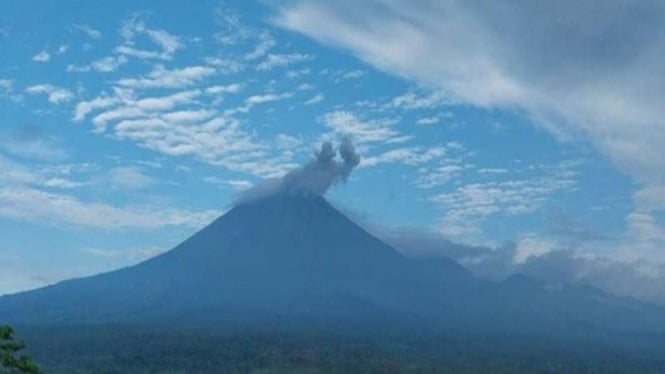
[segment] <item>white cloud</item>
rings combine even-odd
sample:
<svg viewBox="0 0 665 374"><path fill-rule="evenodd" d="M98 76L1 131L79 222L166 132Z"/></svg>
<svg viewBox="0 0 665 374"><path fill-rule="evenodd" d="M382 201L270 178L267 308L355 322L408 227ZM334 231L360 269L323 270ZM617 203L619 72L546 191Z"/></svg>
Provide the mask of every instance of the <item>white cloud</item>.
<svg viewBox="0 0 665 374"><path fill-rule="evenodd" d="M181 209L156 207L152 206L115 206L100 202L85 202L69 195L46 192L31 188L0 188L0 216L21 221L80 226L107 229L156 229L172 226L202 227L216 217L220 213L216 211L192 211Z"/></svg>
<svg viewBox="0 0 665 374"><path fill-rule="evenodd" d="M119 67L127 63L129 61L125 56L121 55L119 56L108 56L94 61L87 65L83 65L69 64L66 69L69 72L86 72L93 71L106 73L113 72L117 71Z"/></svg>
<svg viewBox="0 0 665 374"><path fill-rule="evenodd" d="M191 66L177 69L169 70L158 64L145 78L128 78L117 81L118 85L125 87L137 89L172 88L181 88L193 85L210 76L215 73L215 69L207 66Z"/></svg>
<svg viewBox="0 0 665 374"><path fill-rule="evenodd" d="M385 144L399 144L408 142L414 139L416 137L413 135L400 135L387 140Z"/></svg>
<svg viewBox="0 0 665 374"><path fill-rule="evenodd" d="M636 206L639 211L650 212L665 211L665 185L650 185L642 188L637 191L634 196Z"/></svg>
<svg viewBox="0 0 665 374"><path fill-rule="evenodd" d="M256 70L261 71L266 71L271 70L275 68L281 67L285 67L290 65L307 61L311 60L313 57L306 54L294 53L292 54L268 54L265 59L261 63L257 65Z"/></svg>
<svg viewBox="0 0 665 374"><path fill-rule="evenodd" d="M233 113L249 111L253 106L290 98L292 93L254 95L246 98L242 107L227 110L222 116L197 98L205 92L212 94L240 92L241 84L230 84L225 86L213 86L204 91L198 89L181 91L166 96L152 97L137 97L135 90L125 88L121 89L115 88L113 97L103 94L91 100L78 103L73 114L75 120L80 121L100 110L92 119L98 133L108 131L117 139L131 141L140 146L174 157L189 156L211 164L221 166L233 171L246 173L261 177L273 177L280 176L288 170L295 166L291 160L294 152L286 151L276 157L270 153L270 139L258 140L255 134L245 131L238 120L233 117ZM193 79L191 74L183 74L189 78Z"/></svg>
<svg viewBox="0 0 665 374"><path fill-rule="evenodd" d="M74 112L74 120L79 121L83 120L88 114L99 109L113 108L98 114L92 120L98 131L103 131L109 122L130 118L137 118L154 116L156 112L162 112L171 110L179 106L187 104L193 104L196 98L201 94L201 90L187 90L173 93L169 95L165 96L137 98L133 91L115 88L115 96L108 96L104 94L92 100L80 102L76 105Z"/></svg>
<svg viewBox="0 0 665 374"><path fill-rule="evenodd" d="M215 11L215 21L220 30L214 35L215 40L224 46L231 46L236 45L251 38L253 31L241 21L240 15L235 11L231 9L219 7Z"/></svg>
<svg viewBox="0 0 665 374"><path fill-rule="evenodd" d="M245 68L244 64L236 60L232 59L215 57L209 57L205 59L206 64L213 66L218 73L223 74L230 74L237 73L241 71Z"/></svg>
<svg viewBox="0 0 665 374"><path fill-rule="evenodd" d="M162 227L184 225L194 227L202 226L215 218L217 211L191 211L180 209L151 206L115 206L100 202L84 201L71 195L45 191L74 189L94 182L80 182L69 179L67 175L75 168L80 170L82 166L66 165L54 168L35 167L32 163L29 168L0 157L0 172L4 177L0 182L0 217L22 221L70 226L71 225L110 229L157 229ZM114 188L131 189L142 188L154 183L152 179L141 174L140 170L129 168L113 168L104 179L97 182Z"/></svg>
<svg viewBox="0 0 665 374"><path fill-rule="evenodd" d="M448 185L451 181L456 180L467 170L473 167L468 163L469 153L464 146L456 142L449 142L441 146L428 150L430 157L425 158L427 162L429 158L437 161L434 165L421 165L418 169L419 176L414 180L414 185L419 188L426 189L430 189Z"/></svg>
<svg viewBox="0 0 665 374"><path fill-rule="evenodd" d="M628 232L635 217L642 217L639 232L647 238L663 229L663 219L649 220L665 209L662 204L665 181L665 159L662 155L662 146L665 142L664 77L661 66L665 56L664 3L656 0L637 2L602 2L583 0L571 4L524 2L509 4L502 2L466 2L457 0L415 3L405 0L380 0L355 6L353 16L347 15L350 2L298 1L284 5L274 22L283 27L303 33L319 41L347 49L362 60L385 72L406 78L432 90L432 96L410 92L394 99L390 104L393 108L412 109L427 109L448 103L520 112L561 140L584 138L635 180L639 191L635 194L636 210L627 218ZM634 253L651 251L646 245L635 245Z"/></svg>
<svg viewBox="0 0 665 374"><path fill-rule="evenodd" d="M249 61L257 59L262 57L266 55L269 50L276 46L276 43L271 34L267 32L264 32L259 35L259 42L256 46L253 51L245 55L244 59Z"/></svg>
<svg viewBox="0 0 665 374"><path fill-rule="evenodd" d="M290 79L297 79L304 76L311 74L311 69L309 68L301 68L303 69L294 70L290 70L286 72L285 76Z"/></svg>
<svg viewBox="0 0 665 374"><path fill-rule="evenodd" d="M170 34L163 30L158 30L146 29L146 33L151 40L160 46L165 54L171 55L177 51L182 45L179 37Z"/></svg>
<svg viewBox="0 0 665 374"><path fill-rule="evenodd" d="M120 190L135 190L147 188L157 183L155 178L145 175L142 168L133 166L124 166L122 167L115 167L108 172L108 185L112 188Z"/></svg>
<svg viewBox="0 0 665 374"><path fill-rule="evenodd" d="M504 174L509 172L509 170L504 168L480 168L476 171L480 174L494 174L492 175L500 174Z"/></svg>
<svg viewBox="0 0 665 374"><path fill-rule="evenodd" d="M432 125L440 123L440 118L436 116L432 117L424 117L417 120L416 120L415 124L418 125L423 126L428 125Z"/></svg>
<svg viewBox="0 0 665 374"><path fill-rule="evenodd" d="M250 111L254 106L283 100L287 99L293 96L292 92L280 93L282 94L270 93L266 94L254 95L247 97L244 102L244 105L236 108L228 109L225 113L228 115L232 115L236 113L246 113Z"/></svg>
<svg viewBox="0 0 665 374"><path fill-rule="evenodd" d="M229 180L225 182L228 185L232 188L236 190L240 191L248 189L254 185L250 182L246 180Z"/></svg>
<svg viewBox="0 0 665 374"><path fill-rule="evenodd" d="M410 165L414 166L429 162L443 157L446 153L445 147L438 146L427 149L423 149L422 147L416 147L400 148L387 151L375 156L364 157L361 161L361 167L369 167L384 164L398 163L406 165Z"/></svg>
<svg viewBox="0 0 665 374"><path fill-rule="evenodd" d="M45 50L44 50L33 56L32 60L36 62L44 63L50 61L51 57L50 53Z"/></svg>
<svg viewBox="0 0 665 374"><path fill-rule="evenodd" d="M83 169L82 165L66 165L45 166L36 161L53 161L56 159L48 159L48 160L32 157L28 162L18 163L0 156L0 174L4 175L0 183L0 188L13 188L17 189L26 188L68 189L72 189L84 186L88 184L87 182L82 182L71 179L71 174L74 169ZM51 149L47 150L54 153Z"/></svg>
<svg viewBox="0 0 665 374"><path fill-rule="evenodd" d="M443 163L437 167L418 170L422 173L416 181L416 186L420 188L431 188L443 185L457 178L467 169L466 165L455 162L451 163Z"/></svg>
<svg viewBox="0 0 665 374"><path fill-rule="evenodd" d="M298 84L297 90L300 91L306 91L314 89L314 85L313 85L309 83L303 83L299 85Z"/></svg>
<svg viewBox="0 0 665 374"><path fill-rule="evenodd" d="M4 96L10 94L13 90L13 81L8 79L0 79L0 95Z"/></svg>
<svg viewBox="0 0 665 374"><path fill-rule="evenodd" d="M78 188L85 185L85 183L80 182L67 179L63 178L56 177L54 178L50 178L43 181L42 184L45 187L60 189L71 189Z"/></svg>
<svg viewBox="0 0 665 374"><path fill-rule="evenodd" d="M72 100L74 97L73 93L67 89L48 84L41 84L28 87L25 91L29 94L36 95L40 94L44 94L48 96L48 101L54 104L58 104L66 102Z"/></svg>
<svg viewBox="0 0 665 374"><path fill-rule="evenodd" d="M34 184L39 183L41 177L34 171L26 167L17 164L0 155L0 171L4 177L0 181L0 187L9 185Z"/></svg>
<svg viewBox="0 0 665 374"><path fill-rule="evenodd" d="M195 126L170 122L160 118L143 118L122 120L114 126L114 135L121 139L134 141L139 145L170 156L191 156L214 165L222 166L232 171L243 172L262 177L273 177L280 176L295 165L279 157L272 157L268 155L266 145L256 140L253 136L242 130L239 122L231 117L215 117Z"/></svg>
<svg viewBox="0 0 665 374"><path fill-rule="evenodd" d="M73 121L81 121L90 113L98 109L103 109L114 105L118 102L117 98L113 97L105 96L101 96L89 101L78 102L75 107Z"/></svg>
<svg viewBox="0 0 665 374"><path fill-rule="evenodd" d="M362 120L350 111L339 110L327 113L323 117L323 121L326 126L333 131L334 134L350 136L352 139L360 144L371 143L384 142L399 136L399 132L390 127L394 124L394 120Z"/></svg>
<svg viewBox="0 0 665 374"><path fill-rule="evenodd" d="M542 256L555 250L559 249L559 244L553 240L541 238L534 235L528 235L519 239L516 244L513 259L514 264L524 264L529 258Z"/></svg>
<svg viewBox="0 0 665 374"><path fill-rule="evenodd" d="M202 179L204 182L216 185L222 187L227 187L237 191L242 191L247 189L253 186L253 183L247 180L241 179L233 179L229 180L217 177L206 177Z"/></svg>
<svg viewBox="0 0 665 374"><path fill-rule="evenodd" d="M275 138L275 146L279 149L283 151L293 151L302 146L304 142L302 138L280 133Z"/></svg>
<svg viewBox="0 0 665 374"><path fill-rule="evenodd" d="M167 122L180 124L195 123L199 123L203 121L207 120L216 115L216 112L211 110L185 110L181 111L172 112L164 113L159 116Z"/></svg>
<svg viewBox="0 0 665 374"><path fill-rule="evenodd" d="M109 249L101 248L85 247L80 251L94 256L109 259L118 259L130 262L127 266L137 262L143 261L147 259L152 258L166 251L164 248L158 247L137 248L121 249Z"/></svg>
<svg viewBox="0 0 665 374"><path fill-rule="evenodd" d="M105 130L108 123L114 121L131 118L140 118L146 116L145 112L135 107L126 106L113 109L99 114L94 117L92 121L96 128L96 132L102 132Z"/></svg>
<svg viewBox="0 0 665 374"><path fill-rule="evenodd" d="M62 161L68 157L68 153L57 141L50 137L45 137L30 139L20 139L10 137L0 136L0 148L9 154L21 158L46 161Z"/></svg>
<svg viewBox="0 0 665 374"><path fill-rule="evenodd" d="M419 95L413 92L408 92L393 98L389 104L393 107L407 110L428 109L436 108L450 103L450 100L446 98L446 96L439 92L436 92L424 95Z"/></svg>
<svg viewBox="0 0 665 374"><path fill-rule="evenodd" d="M471 3L459 1L413 3L405 0L368 3L354 9L354 17L349 17L343 2L298 2L284 7L275 22L282 26L308 35L323 42L338 45L351 51L361 59L384 71L411 79L429 87L435 87L441 95L454 101L486 108L520 109L557 136L584 135L622 169L640 182L648 184L665 184L664 161L660 151L665 141L665 126L662 103L665 99L662 88L665 78L660 67L665 52L665 31L662 27L663 2L647 1L634 3L581 1L572 6L523 2L517 6L496 2ZM420 107L424 106L410 94L394 104L401 106Z"/></svg>
<svg viewBox="0 0 665 374"><path fill-rule="evenodd" d="M248 97L245 101L245 103L252 106L254 105L277 101L282 100L291 96L292 95L288 93L282 94L274 94L270 93L272 94L255 95Z"/></svg>
<svg viewBox="0 0 665 374"><path fill-rule="evenodd" d="M0 79L0 99L4 99L6 98L11 100L15 102L19 102L22 100L22 96L19 94L14 92L14 81L10 79Z"/></svg>
<svg viewBox="0 0 665 374"><path fill-rule="evenodd" d="M148 97L139 99L117 96L113 97L101 96L90 101L82 102L78 103L74 112L74 120L80 121L84 119L89 113L98 109L103 109L115 106L115 108L102 112L95 116L92 120L98 131L103 131L109 122L125 119L148 117L154 117L159 113L171 110L181 105L193 103L195 98L201 94L201 90L187 90L185 91L177 92L167 96L155 97ZM169 114L162 114L173 120L182 120L198 118L208 118L215 113L208 111L190 111L185 111L173 112Z"/></svg>
<svg viewBox="0 0 665 374"><path fill-rule="evenodd" d="M242 86L241 85L237 83L232 83L234 84L224 85L220 85L208 87L205 91L206 93L215 95L222 94L231 93L229 94L234 94L239 92Z"/></svg>
<svg viewBox="0 0 665 374"><path fill-rule="evenodd" d="M160 111L169 110L177 106L191 103L201 94L201 90L187 90L174 93L166 96L156 97L149 97L136 100L126 100L125 103L136 107L141 110L150 111Z"/></svg>
<svg viewBox="0 0 665 374"><path fill-rule="evenodd" d="M120 31L125 43L115 49L116 53L140 59L150 59L171 60L176 51L182 47L182 43L180 37L171 34L161 29L152 29L146 26L145 22L136 17L132 17L123 23ZM146 37L161 49L157 51L153 50L144 50L136 47L136 37L142 35Z"/></svg>
<svg viewBox="0 0 665 374"><path fill-rule="evenodd" d="M368 73L364 70L355 69L357 70L342 70L330 72L326 70L331 77L334 83L338 83L349 80L356 80L363 77Z"/></svg>
<svg viewBox="0 0 665 374"><path fill-rule="evenodd" d="M345 80L349 80L358 79L362 77L366 74L366 71L362 70L350 70L352 71L347 71L343 73L340 75L340 79Z"/></svg>
<svg viewBox="0 0 665 374"><path fill-rule="evenodd" d="M539 209L555 194L572 190L576 185L576 180L569 178L563 178L557 172L555 175L537 177L526 179L466 184L456 188L450 192L444 192L433 197L432 201L438 204L446 212L441 225L442 232L454 238L467 238L480 234L480 226L485 219L494 215L514 216L532 213Z"/></svg>
<svg viewBox="0 0 665 374"><path fill-rule="evenodd" d="M62 160L66 155L57 154L62 151L56 146L49 148L45 147L36 154L34 150L27 151L23 148L18 156L23 159L20 163L0 156L0 173L3 177L0 181L0 188L7 188L19 191L27 189L56 189L60 190L77 188L92 184L92 180L80 181L74 179L72 174L87 173L94 169L88 164L53 164L53 162ZM30 148L30 143L36 140L25 142L24 148ZM6 146L3 141L0 145ZM44 139L36 139L41 142Z"/></svg>
<svg viewBox="0 0 665 374"><path fill-rule="evenodd" d="M141 50L130 46L124 45L116 47L115 52L121 55L128 57L133 57L139 59L145 60L150 59L159 59L168 60L172 58L171 56L165 55L160 51L151 51Z"/></svg>
<svg viewBox="0 0 665 374"><path fill-rule="evenodd" d="M78 30L84 33L89 37L93 39L101 39L102 37L102 33L98 30L88 25L73 25L74 29Z"/></svg>
<svg viewBox="0 0 665 374"><path fill-rule="evenodd" d="M322 93L319 93L304 102L304 105L313 105L319 103L323 101L325 97Z"/></svg>
<svg viewBox="0 0 665 374"><path fill-rule="evenodd" d="M558 239L531 233L521 236L516 243L507 243L496 248L481 246L466 246L453 243L437 234L424 232L403 231L381 235L407 254L425 253L430 256L445 255L454 259L463 264L479 277L502 280L513 274L524 274L549 286L559 286L566 284L592 286L614 295L636 298L643 301L665 305L665 274L661 263L655 264L656 270L651 266L655 261L648 261L649 268L645 268L645 260L619 260L608 256L607 245L614 242L609 238L597 238L595 244L591 242L581 243L584 248L594 245L602 248L594 255L572 250L570 243L563 242Z"/></svg>

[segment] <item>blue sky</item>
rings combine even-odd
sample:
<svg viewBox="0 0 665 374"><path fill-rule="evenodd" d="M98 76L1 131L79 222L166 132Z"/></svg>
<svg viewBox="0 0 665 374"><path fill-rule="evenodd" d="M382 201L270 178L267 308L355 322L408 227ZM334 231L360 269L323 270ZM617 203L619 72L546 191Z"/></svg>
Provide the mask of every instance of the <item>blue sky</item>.
<svg viewBox="0 0 665 374"><path fill-rule="evenodd" d="M231 207L236 193L305 163L322 141L351 137L363 159L347 184L328 192L329 199L379 230L405 229L429 233L461 243L495 249L514 242L510 260L516 266L561 250L597 265L577 269L574 277L591 282L609 277L600 269L627 266L636 282L664 280L665 180L661 150L665 136L662 114L665 85L659 61L665 56L662 4L582 1L560 6L515 1L513 6L484 2L470 5L455 1L418 2L393 0L370 2L176 2L1 2L0 7L0 215L0 295L132 264L170 248ZM665 296L661 288L644 297ZM628 295L634 290L607 287Z"/></svg>

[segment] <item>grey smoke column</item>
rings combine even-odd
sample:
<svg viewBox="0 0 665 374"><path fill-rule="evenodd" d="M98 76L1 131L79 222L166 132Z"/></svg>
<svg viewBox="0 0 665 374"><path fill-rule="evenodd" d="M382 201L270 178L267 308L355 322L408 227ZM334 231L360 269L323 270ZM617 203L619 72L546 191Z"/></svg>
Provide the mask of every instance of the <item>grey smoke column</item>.
<svg viewBox="0 0 665 374"><path fill-rule="evenodd" d="M348 138L343 138L337 150L330 141L323 142L320 149L314 154L314 158L302 167L292 170L281 178L268 180L246 191L239 196L237 203L248 202L272 195L281 194L300 196L312 196L323 195L332 186L338 183L346 181L353 170L360 162L360 157L357 153L353 144ZM341 160L335 159L339 152Z"/></svg>
<svg viewBox="0 0 665 374"><path fill-rule="evenodd" d="M339 149L339 153L341 157L341 162L335 159L337 152L333 147L332 143L328 141L323 143L320 150L315 153L315 158L301 168L294 170L285 175L283 179L285 192L296 195L323 195L333 185L340 182L345 182L352 171L360 163L360 158L351 142L348 138L344 138L340 144Z"/></svg>
<svg viewBox="0 0 665 374"><path fill-rule="evenodd" d="M346 182L347 178L351 173L354 168L360 163L360 156L356 152L355 147L348 137L342 138L339 148L339 153L343 161L341 165L341 173L342 181Z"/></svg>

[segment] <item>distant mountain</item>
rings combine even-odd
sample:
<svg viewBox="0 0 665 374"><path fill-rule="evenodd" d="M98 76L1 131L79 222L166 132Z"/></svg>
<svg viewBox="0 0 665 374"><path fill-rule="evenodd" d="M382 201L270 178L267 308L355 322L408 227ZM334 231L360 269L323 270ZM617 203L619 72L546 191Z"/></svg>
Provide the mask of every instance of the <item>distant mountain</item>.
<svg viewBox="0 0 665 374"><path fill-rule="evenodd" d="M355 224L319 196L303 197L279 194L239 205L170 251L135 266L86 278L70 280L39 289L0 298L0 322L29 325L98 324L163 324L189 326L247 326L281 328L317 326L367 328L458 329L476 331L561 333L580 329L630 331L661 331L665 329L665 312L659 308L609 296L595 289L567 287L552 288L520 275L499 283L478 280L454 261L446 259L416 260L405 257Z"/></svg>

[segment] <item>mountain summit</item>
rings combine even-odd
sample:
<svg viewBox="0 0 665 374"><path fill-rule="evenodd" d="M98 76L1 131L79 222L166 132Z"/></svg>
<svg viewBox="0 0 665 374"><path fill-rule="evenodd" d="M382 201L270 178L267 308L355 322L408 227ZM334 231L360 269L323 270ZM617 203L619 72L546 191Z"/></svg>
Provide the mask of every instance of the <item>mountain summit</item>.
<svg viewBox="0 0 665 374"><path fill-rule="evenodd" d="M629 300L614 298L594 289L567 287L551 289L527 278L515 278L499 283L477 280L452 260L425 261L407 258L351 221L320 196L280 193L241 203L172 250L135 266L91 277L66 281L47 287L0 298L0 321L26 325L99 324L119 323L194 326L268 326L272 328L317 326L394 327L491 331L558 333L584 328L629 331L660 331L665 324L665 313L660 309Z"/></svg>

